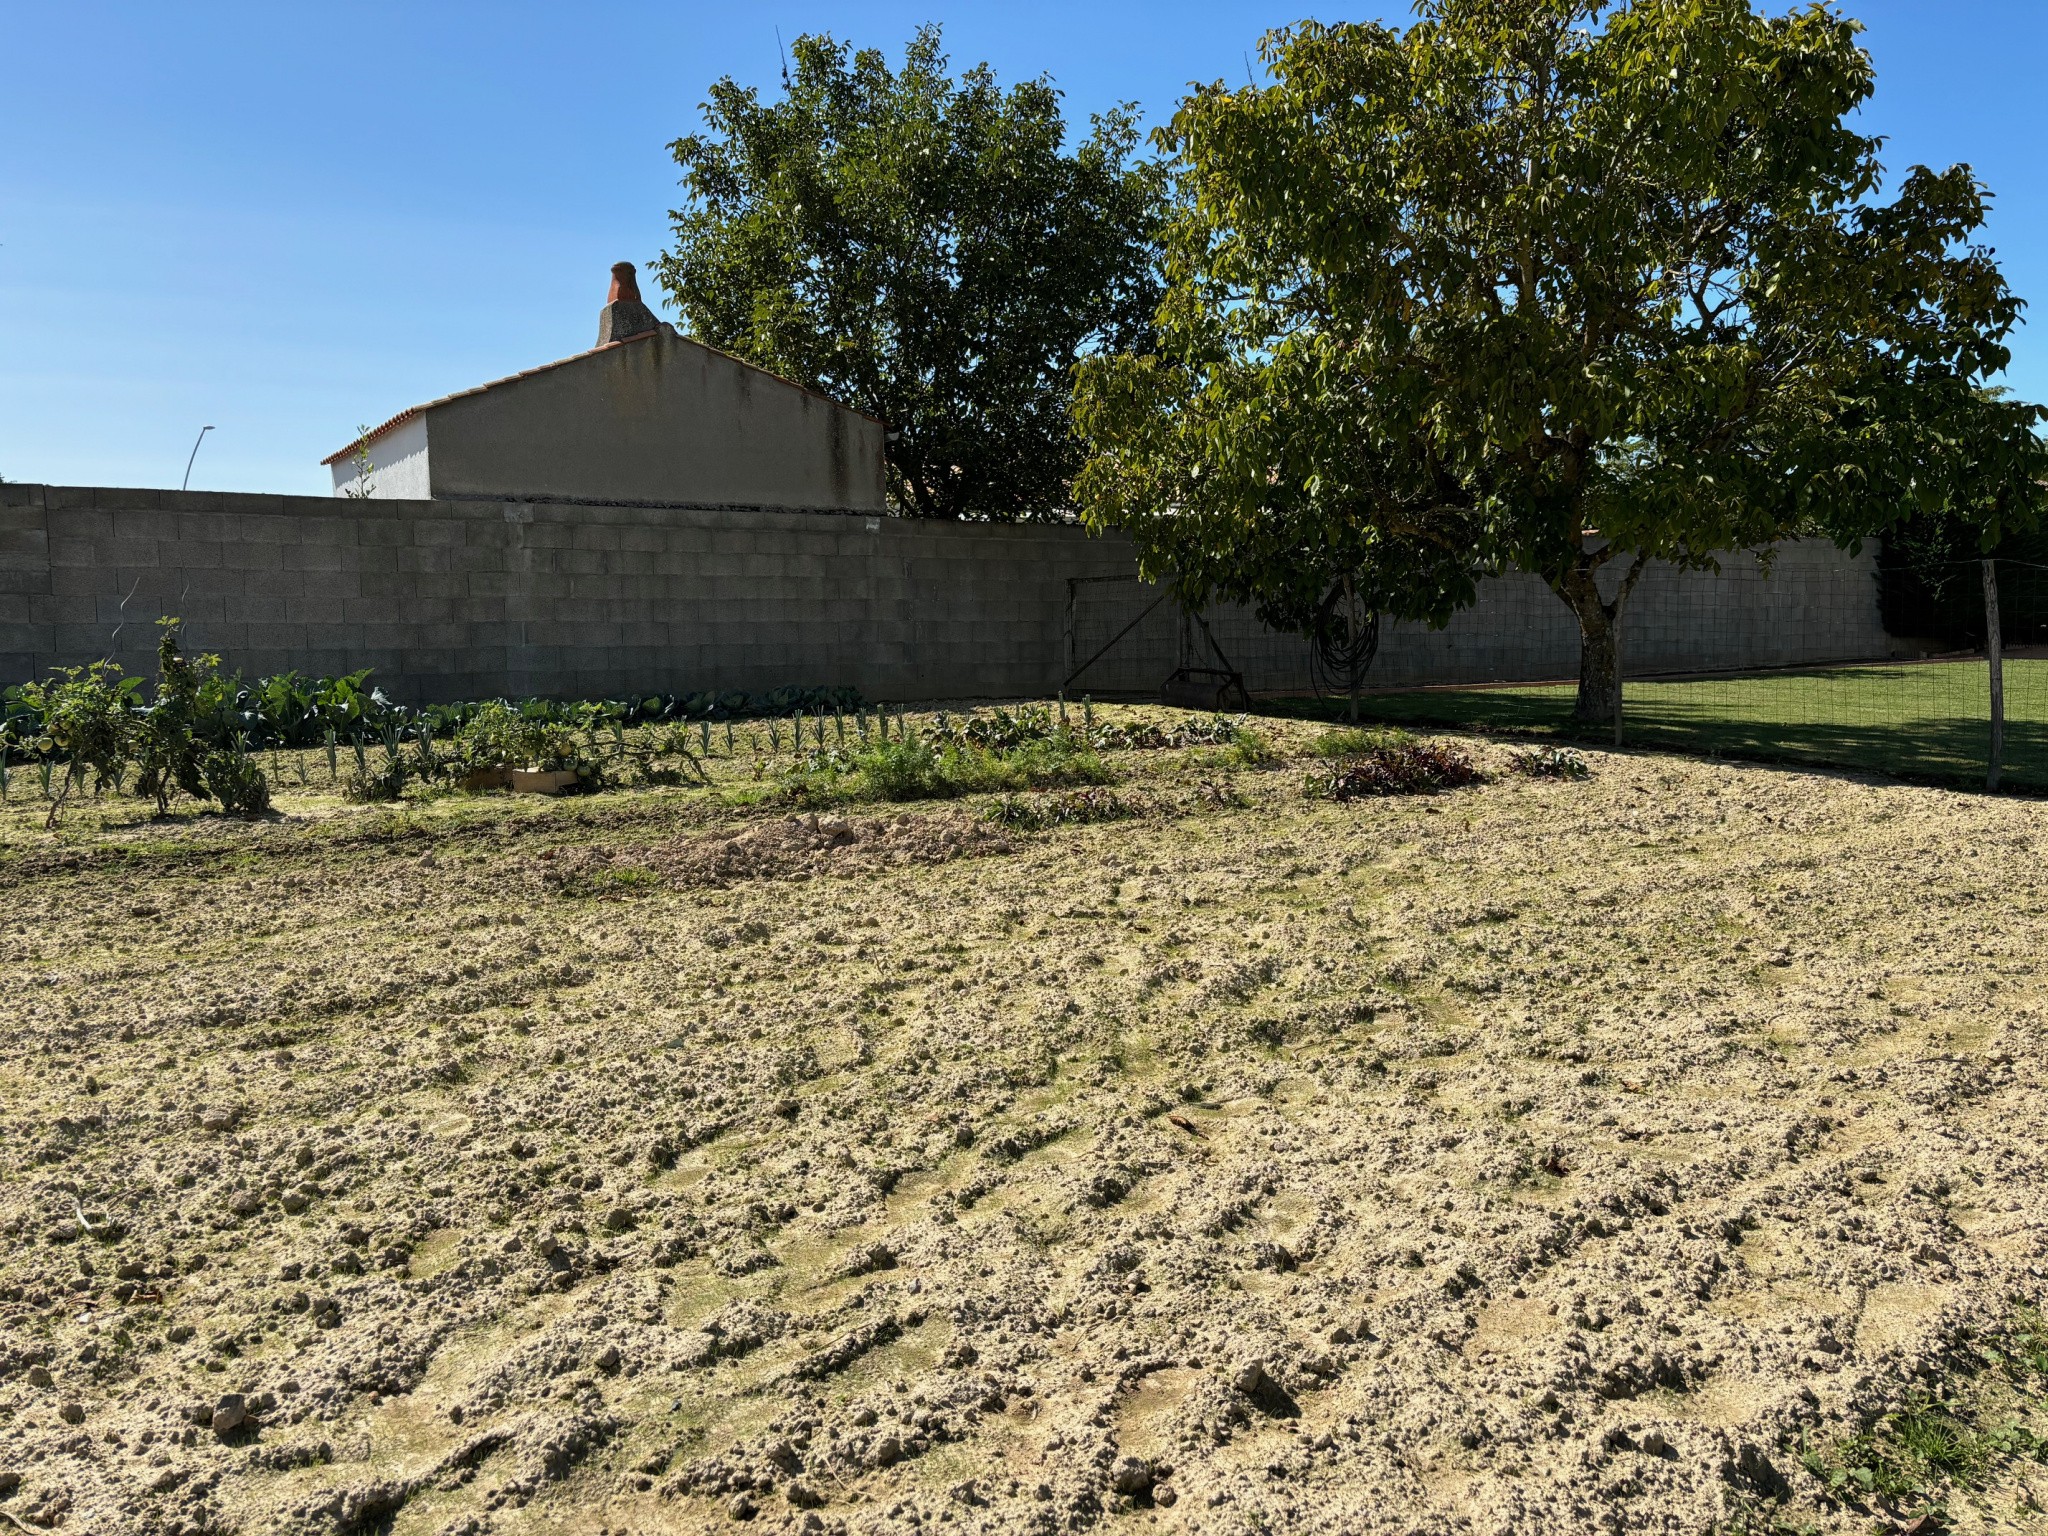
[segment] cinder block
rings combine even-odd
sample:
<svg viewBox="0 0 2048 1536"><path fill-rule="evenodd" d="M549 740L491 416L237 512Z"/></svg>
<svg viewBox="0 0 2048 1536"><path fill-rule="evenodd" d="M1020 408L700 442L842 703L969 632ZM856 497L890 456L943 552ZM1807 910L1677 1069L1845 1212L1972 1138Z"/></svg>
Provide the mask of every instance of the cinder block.
<svg viewBox="0 0 2048 1536"><path fill-rule="evenodd" d="M295 654L293 665L305 675L313 677L335 677L355 671L365 664L349 646L338 642L348 639L346 635L336 636L324 629L309 633L307 649Z"/></svg>
<svg viewBox="0 0 2048 1536"><path fill-rule="evenodd" d="M300 544L304 541L294 520L282 517L238 517L234 519L234 538L249 544L280 546Z"/></svg>
<svg viewBox="0 0 2048 1536"><path fill-rule="evenodd" d="M281 547L284 568L288 570L323 571L339 571L351 568L355 552L352 547L317 543L287 544Z"/></svg>
<svg viewBox="0 0 2048 1536"><path fill-rule="evenodd" d="M250 591L249 574L243 571L217 567L185 567L159 568L151 585L167 600L185 601L191 598L213 598L231 595L239 596ZM263 584L267 595L275 595L267 579Z"/></svg>
<svg viewBox="0 0 2048 1536"><path fill-rule="evenodd" d="M289 516L292 505L307 503L327 508L333 503L327 498L288 497L271 494L249 493L226 493L221 496L221 510L238 518L261 519L274 519Z"/></svg>
<svg viewBox="0 0 2048 1536"><path fill-rule="evenodd" d="M300 622L274 621L253 621L246 624L244 644L253 647L300 654L310 648L308 627Z"/></svg>
<svg viewBox="0 0 2048 1536"><path fill-rule="evenodd" d="M253 622L269 624L284 621L285 601L259 583L252 589L239 594L225 593L219 595L221 616L225 621L244 624Z"/></svg>
<svg viewBox="0 0 2048 1536"><path fill-rule="evenodd" d="M88 597L117 590L118 573L96 564L60 565L53 564L47 574L48 590L57 595L67 597Z"/></svg>
<svg viewBox="0 0 2048 1536"><path fill-rule="evenodd" d="M29 565L48 566L50 553L50 541L47 532L39 523L35 527L23 526L11 527L0 523L0 568L17 568Z"/></svg>
<svg viewBox="0 0 2048 1536"><path fill-rule="evenodd" d="M362 519L357 523L355 542L359 548L407 546L412 542L410 525L393 518Z"/></svg>
<svg viewBox="0 0 2048 1536"><path fill-rule="evenodd" d="M218 492L183 490L166 490L159 493L159 511L168 516L176 516L181 514L217 512L222 509L224 501L223 493Z"/></svg>
<svg viewBox="0 0 2048 1536"><path fill-rule="evenodd" d="M316 592L284 598L283 603L283 618L287 623L311 625L338 625L345 622L345 600L339 593Z"/></svg>
<svg viewBox="0 0 2048 1536"><path fill-rule="evenodd" d="M276 572L284 569L284 546L280 543L258 542L227 543L222 548L222 563L225 568L254 572Z"/></svg>
<svg viewBox="0 0 2048 1536"><path fill-rule="evenodd" d="M411 524L411 541L416 548L442 548L462 545L465 541L465 524L441 517L419 520Z"/></svg>
<svg viewBox="0 0 2048 1536"><path fill-rule="evenodd" d="M139 511L152 512L161 510L163 493L159 488L105 488L80 488L91 498L90 505L109 511Z"/></svg>
<svg viewBox="0 0 2048 1536"><path fill-rule="evenodd" d="M481 574L507 574L510 568L504 549L486 546L466 546L449 550L450 570L466 576Z"/></svg>

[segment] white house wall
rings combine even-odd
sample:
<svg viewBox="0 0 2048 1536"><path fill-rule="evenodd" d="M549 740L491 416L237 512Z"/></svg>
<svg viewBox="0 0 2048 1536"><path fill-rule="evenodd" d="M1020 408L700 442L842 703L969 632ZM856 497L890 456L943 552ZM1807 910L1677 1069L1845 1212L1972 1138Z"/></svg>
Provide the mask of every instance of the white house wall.
<svg viewBox="0 0 2048 1536"><path fill-rule="evenodd" d="M368 447L372 468L369 477L369 496L375 499L425 500L430 496L430 480L427 415L423 414L413 417L373 440ZM353 457L339 459L331 466L335 496L360 494L359 467Z"/></svg>

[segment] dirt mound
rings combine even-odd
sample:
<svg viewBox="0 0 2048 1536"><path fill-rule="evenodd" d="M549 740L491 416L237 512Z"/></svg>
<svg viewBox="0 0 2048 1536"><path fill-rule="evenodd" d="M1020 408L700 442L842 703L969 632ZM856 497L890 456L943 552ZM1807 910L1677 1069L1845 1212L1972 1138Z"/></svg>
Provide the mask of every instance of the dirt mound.
<svg viewBox="0 0 2048 1536"><path fill-rule="evenodd" d="M679 840L650 849L585 849L558 851L542 857L544 884L564 894L591 894L655 881L679 888L721 887L741 881L806 879L816 876L843 876L909 865L939 865L957 858L1009 853L1013 844L1000 828L961 816L908 815L894 818L850 818L819 814L805 814Z"/></svg>

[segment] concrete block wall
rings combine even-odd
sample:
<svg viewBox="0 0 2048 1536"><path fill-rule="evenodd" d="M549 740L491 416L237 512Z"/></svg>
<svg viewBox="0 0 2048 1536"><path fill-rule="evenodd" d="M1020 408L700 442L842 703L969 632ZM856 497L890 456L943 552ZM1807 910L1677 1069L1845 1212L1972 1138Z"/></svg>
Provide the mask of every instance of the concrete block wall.
<svg viewBox="0 0 2048 1536"><path fill-rule="evenodd" d="M1070 528L931 524L871 515L509 502L360 500L0 484L0 678L11 682L109 655L131 671L152 671L157 616L181 615L191 648L213 651L247 676L286 670L321 676L370 667L387 693L414 703L499 695L614 696L657 692L847 684L878 700L1038 694L1058 684L1067 576L1131 570L1129 547Z"/></svg>
<svg viewBox="0 0 2048 1536"><path fill-rule="evenodd" d="M1684 572L1660 563L1649 566L1624 609L1622 643L1627 674L1748 669L1885 658L1891 644L1880 622L1874 549L1850 556L1824 540L1792 542L1775 549L1768 570L1752 555L1728 555L1717 572ZM1516 573L1483 583L1476 602L1441 631L1410 623L1385 624L1368 686L1388 687L1575 679L1580 641L1574 616L1540 578ZM1255 693L1304 692L1311 686L1306 645L1297 637L1266 630L1248 609L1222 607L1206 616L1218 643ZM1164 604L1074 686L1101 692L1152 687L1175 666L1182 649L1179 617ZM1077 606L1077 661L1085 659L1139 613L1157 592L1134 582L1084 585ZM1213 664L1197 631L1190 646L1200 666ZM1610 592L1622 573L1612 570L1604 588Z"/></svg>
<svg viewBox="0 0 2048 1536"><path fill-rule="evenodd" d="M109 655L131 671L152 672L157 616L183 616L189 642L249 676L287 670L326 676L370 666L388 694L415 703L490 696L612 697L659 692L849 684L874 700L1042 696L1063 676L1071 578L1126 577L1073 587L1075 660L1083 660L1157 595L1138 581L1129 543L1068 527L935 524L870 515L514 502L358 500L0 484L0 684ZM1716 576L1652 569L1631 601L1626 638L1631 670L1756 666L1884 656L1869 554L1853 560L1822 544L1782 549L1768 579L1744 556ZM1379 684L1566 678L1576 671L1576 633L1564 606L1533 577L1488 582L1479 603L1442 632L1392 625L1374 670ZM1169 602L1081 678L1074 691L1151 693L1177 661L1179 623ZM1264 630L1247 611L1222 610L1209 617L1222 646L1260 692L1307 687L1303 642Z"/></svg>

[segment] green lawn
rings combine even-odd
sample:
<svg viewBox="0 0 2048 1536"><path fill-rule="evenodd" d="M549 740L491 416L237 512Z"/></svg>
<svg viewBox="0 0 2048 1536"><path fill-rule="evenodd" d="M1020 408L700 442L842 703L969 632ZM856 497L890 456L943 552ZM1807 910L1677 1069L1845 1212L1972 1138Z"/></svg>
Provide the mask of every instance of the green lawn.
<svg viewBox="0 0 2048 1536"><path fill-rule="evenodd" d="M1631 744L1699 753L1859 767L1915 778L1982 783L1988 748L1988 675L1984 661L1855 666L1689 680L1629 682L1624 694L1625 740ZM1374 721L1570 735L1574 689L1568 685L1390 691L1365 696L1360 712ZM2012 787L2048 790L2048 659L2007 661L2005 782ZM1290 700L1282 705L1325 716L1343 710L1341 701Z"/></svg>

